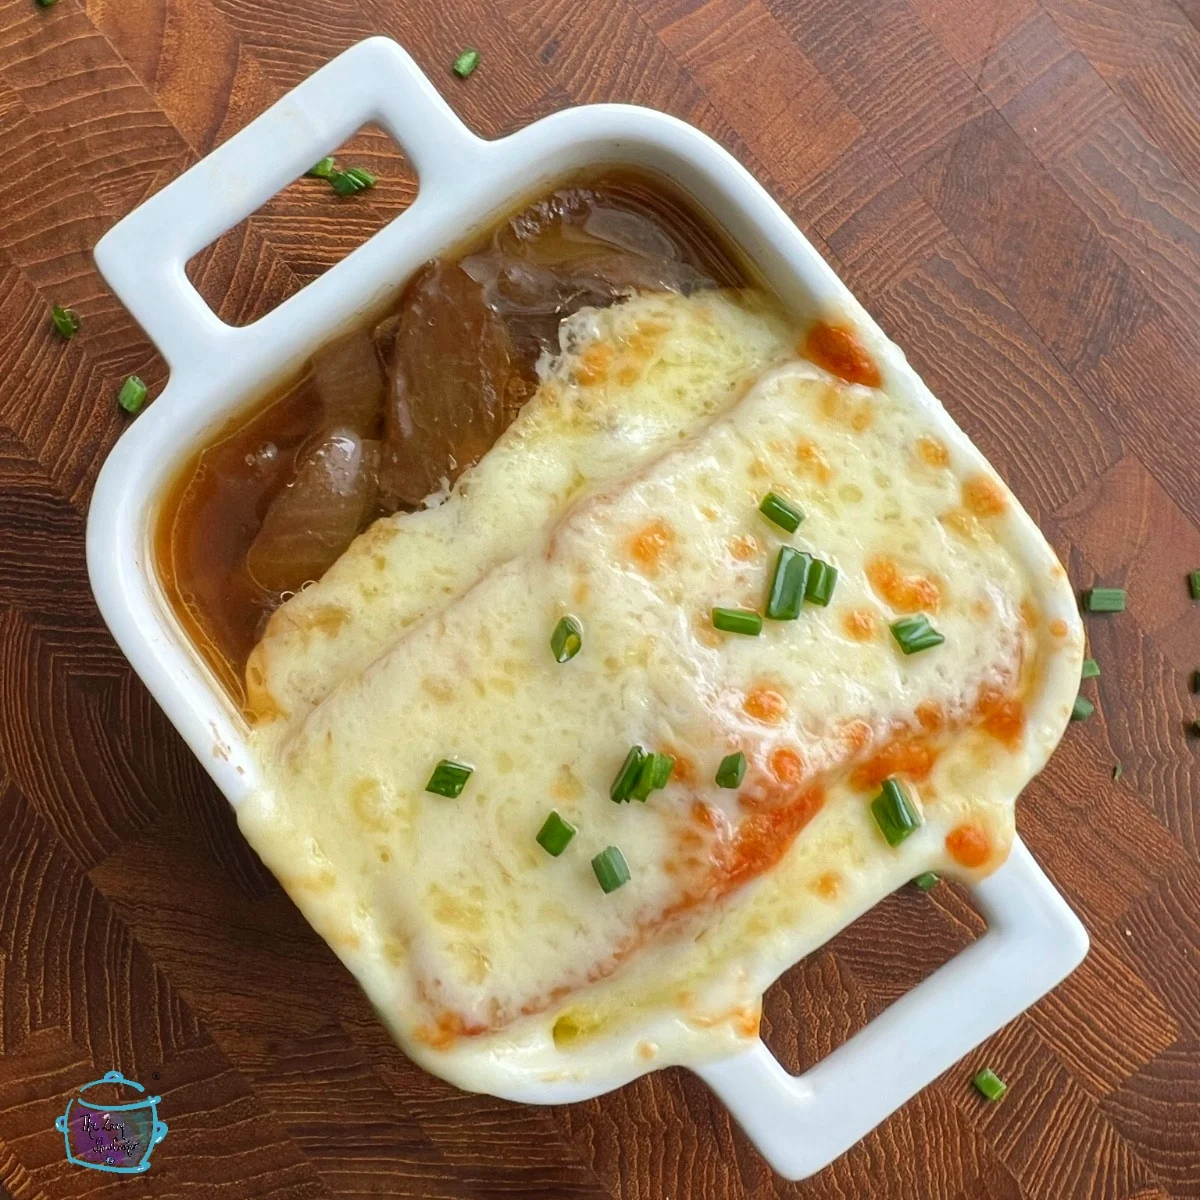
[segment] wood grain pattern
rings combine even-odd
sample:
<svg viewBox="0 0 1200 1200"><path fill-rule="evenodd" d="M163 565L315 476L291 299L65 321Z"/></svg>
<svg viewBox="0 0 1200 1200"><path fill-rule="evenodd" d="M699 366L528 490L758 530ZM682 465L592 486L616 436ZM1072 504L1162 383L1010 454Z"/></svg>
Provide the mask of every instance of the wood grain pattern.
<svg viewBox="0 0 1200 1200"><path fill-rule="evenodd" d="M1200 562L1200 15L1196 0L813 0L142 0L0 0L0 796L0 1196L36 1200L116 1194L132 1197L486 1197L1005 1200L1149 1200L1200 1196L1200 745L1184 729L1200 708L1189 682L1200 661L1200 614L1183 581ZM587 1105L541 1110L456 1092L406 1063L343 970L238 837L233 817L110 642L89 595L83 524L97 469L122 428L114 391L135 370L158 389L166 367L96 275L89 251L104 230L339 50L380 31L402 40L471 126L493 137L573 102L626 101L661 107L705 128L762 180L870 308L1042 523L1078 583L1127 586L1129 612L1089 621L1098 705L1020 802L1021 831L1090 928L1093 952L1075 976L809 1183L776 1179L704 1087L684 1071L664 1071ZM811 1064L978 935L982 925L960 892L900 893L791 971L767 996L763 1036L792 1070ZM382 185L348 205L301 180L197 257L188 271L223 319L246 324L316 278L411 201L416 186L397 147L368 129L352 145ZM77 1086L113 1067L154 1087L171 1128L148 1177L113 1181L65 1164L53 1121ZM968 1085L984 1062L1009 1080L1009 1098L988 1107ZM82 313L83 333L63 344L47 321L56 301ZM465 84L446 69L466 43L481 47L485 65Z"/></svg>

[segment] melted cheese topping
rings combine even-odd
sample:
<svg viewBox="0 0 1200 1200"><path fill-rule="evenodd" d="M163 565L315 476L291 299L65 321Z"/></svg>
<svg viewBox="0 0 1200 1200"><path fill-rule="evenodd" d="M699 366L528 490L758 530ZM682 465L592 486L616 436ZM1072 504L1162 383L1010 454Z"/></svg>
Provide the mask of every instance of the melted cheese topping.
<svg viewBox="0 0 1200 1200"><path fill-rule="evenodd" d="M709 296L644 299L575 319L559 361L520 421L439 510L395 518L361 538L326 578L282 609L252 665L269 700L258 736L269 783L238 812L244 831L317 928L351 967L408 1051L426 1066L464 1086L519 1096L523 1081L569 1076L609 1082L661 1064L721 1053L756 1033L761 990L787 965L920 870L983 874L1003 862L1013 835L1013 799L1062 734L1083 644L1066 579L1042 542L1037 577L1019 544L1033 528L1008 492L975 457L957 464L922 405L785 358L779 321L767 308ZM761 609L774 559L783 544L809 550L840 571L832 602L745 638L714 630L713 606ZM607 790L632 743L676 756L673 780L643 803L612 804ZM885 777L900 776L924 815L924 826L894 850L882 838L868 806ZM677 350L621 380L619 361L641 304L656 305L657 345L678 334ZM947 640L934 650L903 656L888 624L923 611ZM621 846L633 878L609 896L599 890L589 860L607 845ZM475 774L454 801L423 790L440 758L472 763ZM561 666L549 652L550 631L568 611L583 621L583 651ZM785 494L807 514L790 537L757 512L766 490ZM534 837L551 808L579 829L561 857L549 858ZM740 748L750 765L740 789L715 787L716 764ZM311 619L332 604L347 614L332 625Z"/></svg>
<svg viewBox="0 0 1200 1200"><path fill-rule="evenodd" d="M340 680L360 672L396 636L455 601L487 569L518 552L529 536L557 518L568 503L645 462L729 407L763 369L791 356L792 328L777 309L753 294L710 291L686 300L676 295L646 295L605 310L583 310L562 324L562 356L543 365L544 383L495 446L438 507L379 520L352 545L316 586L305 589L275 613L247 668L249 707L259 719L299 719Z"/></svg>

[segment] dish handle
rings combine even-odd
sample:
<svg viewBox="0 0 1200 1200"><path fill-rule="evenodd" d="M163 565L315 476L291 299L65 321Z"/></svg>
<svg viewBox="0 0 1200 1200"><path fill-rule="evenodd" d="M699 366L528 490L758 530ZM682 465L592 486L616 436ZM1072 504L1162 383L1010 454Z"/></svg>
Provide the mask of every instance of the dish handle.
<svg viewBox="0 0 1200 1200"><path fill-rule="evenodd" d="M422 192L461 187L471 159L485 144L460 121L409 55L392 39L377 37L358 43L321 68L213 152L122 219L95 247L96 264L112 289L162 352L173 372L212 365L225 345L248 331L229 326L216 317L188 280L184 267L194 255L248 216L368 123L376 120L396 139L413 166Z"/></svg>
<svg viewBox="0 0 1200 1200"><path fill-rule="evenodd" d="M891 1006L830 1055L798 1077L790 1075L760 1040L738 1055L694 1068L729 1109L773 1168L787 1179L804 1179L839 1156L917 1092L1056 985L1080 963L1088 950L1087 932L1018 837L1004 866L972 889L989 929L982 937Z"/></svg>

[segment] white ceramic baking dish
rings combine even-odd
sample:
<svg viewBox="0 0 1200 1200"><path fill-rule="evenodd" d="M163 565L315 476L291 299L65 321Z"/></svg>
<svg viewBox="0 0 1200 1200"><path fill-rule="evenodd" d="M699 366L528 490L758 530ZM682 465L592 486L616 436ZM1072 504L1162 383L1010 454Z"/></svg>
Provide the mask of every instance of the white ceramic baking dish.
<svg viewBox="0 0 1200 1200"><path fill-rule="evenodd" d="M95 248L99 270L167 358L169 385L115 446L98 479L89 516L87 550L91 582L102 614L134 668L234 807L255 787L257 772L242 719L178 626L156 578L150 547L157 502L181 459L252 397L298 369L314 348L395 292L419 264L544 185L580 167L599 162L641 165L671 177L696 199L748 253L784 301L799 314L836 312L854 322L893 386L934 412L953 445L978 455L906 362L777 205L739 164L705 135L670 116L635 107L604 105L566 110L499 141L482 141L461 123L400 46L376 37L346 51L201 162L121 221ZM1006 865L974 890L988 933L799 1078L788 1075L761 1042L730 1058L693 1067L721 1098L778 1173L797 1180L823 1167L949 1066L1052 988L1081 961L1088 947L1086 933L1019 839ZM211 312L184 275L187 260L371 121L384 126L404 149L420 181L413 205L325 275L252 326L231 328ZM508 1092L517 1099L547 1103L577 1100L614 1086L611 1079L598 1086L578 1082L534 1083ZM1027 554L1041 568L1053 565L1044 542L1031 540Z"/></svg>

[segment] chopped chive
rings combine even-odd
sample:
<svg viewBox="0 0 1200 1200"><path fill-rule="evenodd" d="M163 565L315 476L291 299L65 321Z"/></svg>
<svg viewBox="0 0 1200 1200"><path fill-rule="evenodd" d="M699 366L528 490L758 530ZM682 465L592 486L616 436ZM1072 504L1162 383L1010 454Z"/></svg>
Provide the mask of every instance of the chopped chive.
<svg viewBox="0 0 1200 1200"><path fill-rule="evenodd" d="M1090 589L1084 593L1084 606L1086 611L1097 613L1124 612L1126 605L1126 593L1124 589L1099 587Z"/></svg>
<svg viewBox="0 0 1200 1200"><path fill-rule="evenodd" d="M571 614L560 619L551 636L550 643L555 660L561 664L571 660L582 648L582 625L578 618Z"/></svg>
<svg viewBox="0 0 1200 1200"><path fill-rule="evenodd" d="M377 179L373 174L364 168L358 167L351 167L344 171L336 171L327 177L331 187L339 196L347 196L352 195L375 186Z"/></svg>
<svg viewBox="0 0 1200 1200"><path fill-rule="evenodd" d="M894 848L923 825L921 815L906 792L897 780L889 778L883 781L881 792L871 804L871 811L880 830L888 844Z"/></svg>
<svg viewBox="0 0 1200 1200"><path fill-rule="evenodd" d="M574 837L577 831L573 825L560 816L557 811L552 810L536 836L536 840L550 856L558 857Z"/></svg>
<svg viewBox="0 0 1200 1200"><path fill-rule="evenodd" d="M940 882L940 877L936 874L932 872L925 872L914 878L912 882L919 889L923 891L928 892Z"/></svg>
<svg viewBox="0 0 1200 1200"><path fill-rule="evenodd" d="M814 558L809 569L805 593L805 601L823 607L829 604L838 576L838 570L828 563Z"/></svg>
<svg viewBox="0 0 1200 1200"><path fill-rule="evenodd" d="M638 776L629 792L629 799L645 802L654 786L655 764L656 754L648 753L641 759Z"/></svg>
<svg viewBox="0 0 1200 1200"><path fill-rule="evenodd" d="M1115 781L1119 780L1122 776L1124 772L1123 765L1120 763L1116 763L1112 769L1112 779Z"/></svg>
<svg viewBox="0 0 1200 1200"><path fill-rule="evenodd" d="M137 375L127 377L118 394L117 401L120 408L128 414L133 415L139 412L145 403L148 392L146 385Z"/></svg>
<svg viewBox="0 0 1200 1200"><path fill-rule="evenodd" d="M38 6L48 8L57 4L58 0L36 0Z"/></svg>
<svg viewBox="0 0 1200 1200"><path fill-rule="evenodd" d="M904 618L890 625L890 629L896 641L905 655L910 655L944 643L945 637L934 629L923 614Z"/></svg>
<svg viewBox="0 0 1200 1200"><path fill-rule="evenodd" d="M804 518L803 512L771 490L763 498L759 506L759 511L769 520L789 533L794 533Z"/></svg>
<svg viewBox="0 0 1200 1200"><path fill-rule="evenodd" d="M444 758L436 766L426 786L426 791L449 798L456 798L461 794L474 769L472 766Z"/></svg>
<svg viewBox="0 0 1200 1200"><path fill-rule="evenodd" d="M716 785L722 788L731 789L739 787L744 777L747 767L747 761L744 752L738 751L724 757L718 767L715 777Z"/></svg>
<svg viewBox="0 0 1200 1200"><path fill-rule="evenodd" d="M77 313L73 310L64 308L56 304L52 306L51 314L53 323L58 333L66 340L71 339L80 328L80 320Z"/></svg>
<svg viewBox="0 0 1200 1200"><path fill-rule="evenodd" d="M479 65L481 58L480 52L472 47L463 50L455 59L452 65L453 72L462 79L469 77Z"/></svg>
<svg viewBox="0 0 1200 1200"><path fill-rule="evenodd" d="M778 621L795 620L799 615L804 598L809 570L812 560L811 555L788 546L780 547L769 588L765 611L766 618Z"/></svg>
<svg viewBox="0 0 1200 1200"><path fill-rule="evenodd" d="M977 1090L988 1100L994 1102L999 1101L1007 1091L1007 1084L1001 1079L988 1067L976 1073L972 1081Z"/></svg>
<svg viewBox="0 0 1200 1200"><path fill-rule="evenodd" d="M1200 693L1200 669L1198 669L1193 673L1192 684L1192 689L1193 693Z"/></svg>
<svg viewBox="0 0 1200 1200"><path fill-rule="evenodd" d="M1200 600L1200 569L1189 572L1188 580L1190 595L1193 600Z"/></svg>
<svg viewBox="0 0 1200 1200"><path fill-rule="evenodd" d="M663 754L653 754L654 764L652 787L656 790L664 788L670 780L675 764L674 756Z"/></svg>
<svg viewBox="0 0 1200 1200"><path fill-rule="evenodd" d="M612 893L631 879L629 869L621 850L614 846L609 846L591 860L593 871L604 893Z"/></svg>
<svg viewBox="0 0 1200 1200"><path fill-rule="evenodd" d="M323 179L330 179L337 171L335 160L332 156L326 156L320 160L306 172L306 176Z"/></svg>
<svg viewBox="0 0 1200 1200"><path fill-rule="evenodd" d="M643 761L648 755L643 747L635 744L629 751L610 789L610 796L613 801L618 803L626 801L630 798L632 790L638 781Z"/></svg>
<svg viewBox="0 0 1200 1200"><path fill-rule="evenodd" d="M654 754L647 754L641 759L638 775L628 793L628 799L645 802L653 788L654 764Z"/></svg>
<svg viewBox="0 0 1200 1200"><path fill-rule="evenodd" d="M645 802L651 792L664 787L669 780L674 767L675 759L669 755L654 753L648 753L642 758L637 778L628 794L628 798Z"/></svg>
<svg viewBox="0 0 1200 1200"><path fill-rule="evenodd" d="M712 624L718 630L750 636L757 636L761 633L763 621L759 614L750 610L715 607L711 611Z"/></svg>
<svg viewBox="0 0 1200 1200"><path fill-rule="evenodd" d="M1089 658L1084 660L1082 667L1081 678L1084 679L1099 677L1101 672L1096 660Z"/></svg>
<svg viewBox="0 0 1200 1200"><path fill-rule="evenodd" d="M1077 695L1074 701L1070 718L1073 721L1080 721L1085 720L1093 714L1095 710L1094 704L1081 695Z"/></svg>

